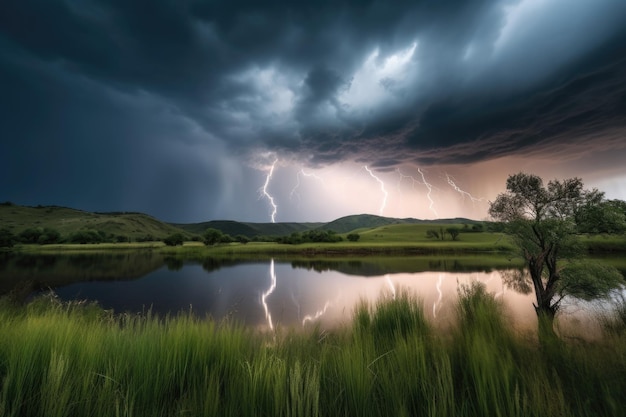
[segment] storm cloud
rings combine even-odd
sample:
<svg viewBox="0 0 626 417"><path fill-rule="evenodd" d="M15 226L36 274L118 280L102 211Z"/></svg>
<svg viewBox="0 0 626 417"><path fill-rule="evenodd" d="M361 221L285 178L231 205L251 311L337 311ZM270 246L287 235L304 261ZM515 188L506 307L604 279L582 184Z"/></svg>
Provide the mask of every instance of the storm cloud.
<svg viewBox="0 0 626 417"><path fill-rule="evenodd" d="M626 155L626 3L622 0L382 1L246 1L6 0L0 4L0 65L1 93L0 197L26 203L58 203L100 210L139 209L174 221L201 220L229 213L229 205L242 193L254 193L259 184L250 179L261 155L273 155L314 168L347 162L367 165L389 172L402 166L465 166L519 155L574 159L592 151ZM262 217L251 210L237 215L258 220Z"/></svg>

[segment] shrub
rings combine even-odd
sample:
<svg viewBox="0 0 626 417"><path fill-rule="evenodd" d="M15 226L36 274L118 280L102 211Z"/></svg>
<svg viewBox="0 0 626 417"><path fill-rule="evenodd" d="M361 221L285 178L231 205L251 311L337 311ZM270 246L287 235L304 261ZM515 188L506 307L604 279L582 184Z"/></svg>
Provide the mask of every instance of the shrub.
<svg viewBox="0 0 626 417"><path fill-rule="evenodd" d="M70 243L77 243L81 244L94 243L101 243L103 240L102 236L97 231L91 230L81 230L71 234L68 239Z"/></svg>
<svg viewBox="0 0 626 417"><path fill-rule="evenodd" d="M250 242L250 238L246 237L248 236L243 235L239 234L241 235L237 235L235 238L236 241L242 244L246 244Z"/></svg>
<svg viewBox="0 0 626 417"><path fill-rule="evenodd" d="M1 229L0 230L0 247L12 247L17 241L17 239L13 233L9 230L5 228Z"/></svg>
<svg viewBox="0 0 626 417"><path fill-rule="evenodd" d="M222 232L216 229L212 228L208 228L203 235L205 245L209 246L210 245L214 245L220 242L223 236Z"/></svg>
<svg viewBox="0 0 626 417"><path fill-rule="evenodd" d="M352 242L355 242L359 240L360 239L360 235L357 233L351 233L347 235L347 239Z"/></svg>
<svg viewBox="0 0 626 417"><path fill-rule="evenodd" d="M52 244L61 242L61 234L57 230L50 228L44 228L42 233L39 237L37 241L40 244Z"/></svg>
<svg viewBox="0 0 626 417"><path fill-rule="evenodd" d="M176 246L183 245L184 240L184 236L180 233L175 233L170 235L163 239L163 242L168 246Z"/></svg>

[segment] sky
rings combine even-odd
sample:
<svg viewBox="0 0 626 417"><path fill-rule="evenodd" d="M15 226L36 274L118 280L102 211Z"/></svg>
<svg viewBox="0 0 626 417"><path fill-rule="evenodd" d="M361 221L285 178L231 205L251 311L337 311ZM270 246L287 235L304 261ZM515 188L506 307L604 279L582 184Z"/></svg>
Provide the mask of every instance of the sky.
<svg viewBox="0 0 626 417"><path fill-rule="evenodd" d="M622 0L431 0L389 1L5 0L0 3L0 200L26 205L58 205L93 211L141 211L171 222L196 222L221 219L258 222L327 221L346 215L367 213L392 217L486 219L489 203L504 189L507 176L522 171L549 179L581 177L586 187L604 190L607 198L626 199L626 2Z"/></svg>

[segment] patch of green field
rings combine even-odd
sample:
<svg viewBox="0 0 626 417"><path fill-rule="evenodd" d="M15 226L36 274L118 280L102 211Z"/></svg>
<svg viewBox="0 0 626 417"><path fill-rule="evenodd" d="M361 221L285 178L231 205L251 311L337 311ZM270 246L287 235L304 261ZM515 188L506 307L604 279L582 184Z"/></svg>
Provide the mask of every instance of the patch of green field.
<svg viewBox="0 0 626 417"><path fill-rule="evenodd" d="M245 244L234 243L228 244L220 244L204 249L200 246L194 246L163 248L162 252L170 254L187 254L191 256L227 256L269 255L273 256L290 255L364 255L387 254L391 255L406 254L507 252L513 251L513 247L507 237L501 233L482 232L478 233L461 233L456 241L452 241L448 235L444 241L427 238L426 231L433 226L417 224L397 224L371 229L357 231L361 237L358 242L349 242L343 234L344 241L336 243L307 243L294 245L269 242L252 242Z"/></svg>
<svg viewBox="0 0 626 417"><path fill-rule="evenodd" d="M587 249L591 253L614 253L612 252L621 253L626 252L626 233L621 235L584 235L579 237L580 241Z"/></svg>
<svg viewBox="0 0 626 417"><path fill-rule="evenodd" d="M114 315L90 304L63 304L52 298L41 298L22 308L0 301L0 416L171 416L175 415L216 416L264 415L269 416L496 416L622 416L626 405L626 360L626 332L619 326L600 341L588 342L568 340L540 346L535 339L516 334L508 324L503 306L477 286L463 290L457 305L456 325L441 331L426 320L420 299L401 289L396 298L384 297L373 306L363 302L355 308L353 321L342 328L324 332L314 327L299 331L280 329L275 332L262 332L232 323L198 319L186 314L161 318L150 316Z"/></svg>

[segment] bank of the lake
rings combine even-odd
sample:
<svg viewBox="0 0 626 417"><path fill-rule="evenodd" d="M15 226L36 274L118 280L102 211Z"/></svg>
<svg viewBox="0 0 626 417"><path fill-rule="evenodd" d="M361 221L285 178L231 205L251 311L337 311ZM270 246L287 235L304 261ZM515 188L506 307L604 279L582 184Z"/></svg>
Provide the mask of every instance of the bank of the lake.
<svg viewBox="0 0 626 417"><path fill-rule="evenodd" d="M160 320L152 316L114 315L89 304L63 304L52 298L39 299L26 306L17 307L4 300L0 303L0 414L7 416L117 415L150 416L182 415L211 416L269 415L274 416L381 416L392 415L471 416L499 415L506 416L620 416L626 408L626 334L622 325L595 343L567 340L540 346L535 339L512 331L498 302L477 287L463 294L457 306L456 324L442 332L432 326L425 318L421 302L407 292L383 300L374 306L357 306L354 320L343 328L324 333L311 327L306 331L259 332L232 323L201 320L187 314Z"/></svg>
<svg viewBox="0 0 626 417"><path fill-rule="evenodd" d="M50 244L46 245L30 244L20 244L4 252L45 253L66 253L119 251L130 250L156 250L166 255L197 258L215 256L243 257L250 256L276 257L285 256L372 256L435 255L491 254L498 255L514 254L515 248L506 234L482 232L462 234L460 240L432 240L420 237L410 240L406 237L391 235L381 236L356 242L344 241L333 243L315 243L287 244L271 242L225 243L207 246L200 242L189 241L179 246L167 246L162 242L104 243L92 244ZM578 237L585 252L594 255L626 253L626 235L582 235Z"/></svg>

